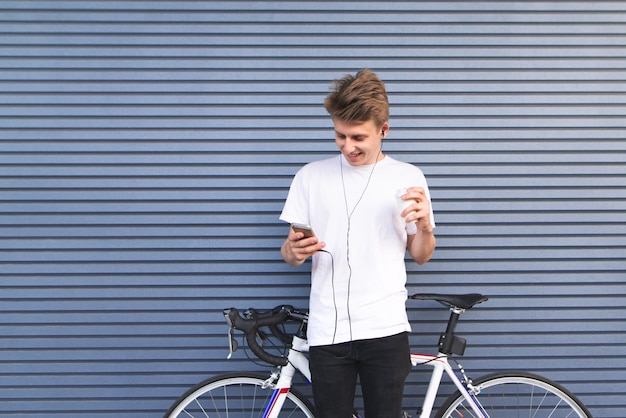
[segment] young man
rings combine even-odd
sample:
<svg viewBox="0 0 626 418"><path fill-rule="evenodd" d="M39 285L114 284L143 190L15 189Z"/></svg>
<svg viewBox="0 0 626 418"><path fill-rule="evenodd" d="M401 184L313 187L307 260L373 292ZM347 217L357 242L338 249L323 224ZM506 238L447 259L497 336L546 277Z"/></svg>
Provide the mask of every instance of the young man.
<svg viewBox="0 0 626 418"><path fill-rule="evenodd" d="M347 75L337 81L325 101L325 107L333 121L339 156L307 164L294 177L280 220L292 223L310 224L316 235L308 238L291 228L280 250L284 260L292 266L298 266L312 256L312 276L308 333L313 389L317 418L349 418L352 413L357 377L360 381L364 397L366 418L400 417L404 382L411 368L408 335L410 331L405 305L407 296L404 258L407 250L416 263L423 264L429 260L435 248L434 223L427 183L421 171L415 166L393 159L382 152L382 143L389 131L389 106L384 83L370 70L365 69L353 76Z"/></svg>

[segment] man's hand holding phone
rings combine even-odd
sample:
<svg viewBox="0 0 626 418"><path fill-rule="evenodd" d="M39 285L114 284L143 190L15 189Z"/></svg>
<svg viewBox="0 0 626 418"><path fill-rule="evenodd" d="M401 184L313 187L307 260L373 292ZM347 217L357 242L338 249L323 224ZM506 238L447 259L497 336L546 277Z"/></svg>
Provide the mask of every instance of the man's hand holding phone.
<svg viewBox="0 0 626 418"><path fill-rule="evenodd" d="M298 266L304 263L306 259L321 250L325 247L325 243L319 241L312 229L309 225L301 224L292 224L287 238L281 248L281 253L285 261L292 266Z"/></svg>

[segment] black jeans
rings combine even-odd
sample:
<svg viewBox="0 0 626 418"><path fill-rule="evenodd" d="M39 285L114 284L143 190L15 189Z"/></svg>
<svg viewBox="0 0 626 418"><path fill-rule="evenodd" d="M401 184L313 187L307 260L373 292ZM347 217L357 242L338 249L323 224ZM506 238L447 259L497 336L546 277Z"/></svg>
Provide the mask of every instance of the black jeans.
<svg viewBox="0 0 626 418"><path fill-rule="evenodd" d="M359 377L363 393L365 409L365 418L400 418L404 383L411 369L408 333L404 332L393 336L375 339L361 340L339 344L310 347L310 365L314 398L317 418L348 418L352 415L357 379Z"/></svg>

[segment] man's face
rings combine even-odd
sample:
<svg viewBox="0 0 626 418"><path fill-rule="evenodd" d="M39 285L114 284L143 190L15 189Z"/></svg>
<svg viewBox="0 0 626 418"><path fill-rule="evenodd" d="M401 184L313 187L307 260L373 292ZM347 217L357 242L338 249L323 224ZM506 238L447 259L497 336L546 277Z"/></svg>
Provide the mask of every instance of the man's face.
<svg viewBox="0 0 626 418"><path fill-rule="evenodd" d="M383 135L380 131L389 129L386 121L380 129L372 120L362 123L349 123L338 120L334 120L335 136L336 145L344 156L350 165L355 166L374 164L379 159L383 157L381 146Z"/></svg>

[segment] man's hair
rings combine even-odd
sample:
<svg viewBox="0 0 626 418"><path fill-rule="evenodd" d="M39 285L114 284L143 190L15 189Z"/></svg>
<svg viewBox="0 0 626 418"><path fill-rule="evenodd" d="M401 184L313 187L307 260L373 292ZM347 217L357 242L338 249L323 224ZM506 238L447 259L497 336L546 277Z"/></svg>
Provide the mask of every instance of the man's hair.
<svg viewBox="0 0 626 418"><path fill-rule="evenodd" d="M345 122L361 123L373 120L376 125L380 127L389 119L389 107L388 100L384 83L378 77L374 72L368 69L363 69L354 76L348 74L340 79L334 81L331 92L325 99L324 106L332 118Z"/></svg>

